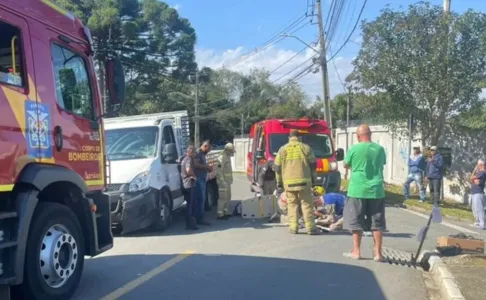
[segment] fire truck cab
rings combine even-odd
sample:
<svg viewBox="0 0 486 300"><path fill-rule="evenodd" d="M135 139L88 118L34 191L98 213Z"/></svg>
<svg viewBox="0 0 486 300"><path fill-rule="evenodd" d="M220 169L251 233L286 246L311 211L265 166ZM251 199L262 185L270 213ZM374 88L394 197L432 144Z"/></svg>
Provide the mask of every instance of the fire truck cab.
<svg viewBox="0 0 486 300"><path fill-rule="evenodd" d="M10 288L14 298L41 300L69 299L74 293L81 279L85 256L95 256L114 247L111 229L109 198L104 192L106 180L106 163L102 118L104 114L93 61L93 44L90 32L77 18L49 0L1 0L0 5L0 163L0 272L0 299L10 299ZM107 59L104 69L106 73L106 88L109 93L108 107L118 106L123 102L125 85L124 76L119 59L115 57Z"/></svg>
<svg viewBox="0 0 486 300"><path fill-rule="evenodd" d="M340 190L341 176L339 171L337 162L344 159L344 149L335 149L331 131L326 122L322 120L300 119L269 119L253 124L250 130L250 139L248 155L248 159L247 176L250 182L252 191L258 190L255 187L261 166L268 160L274 160L280 148L288 142L290 130L295 129L299 130L302 134L302 142L308 144L312 149L317 161L315 182L324 187L327 192L336 192Z"/></svg>

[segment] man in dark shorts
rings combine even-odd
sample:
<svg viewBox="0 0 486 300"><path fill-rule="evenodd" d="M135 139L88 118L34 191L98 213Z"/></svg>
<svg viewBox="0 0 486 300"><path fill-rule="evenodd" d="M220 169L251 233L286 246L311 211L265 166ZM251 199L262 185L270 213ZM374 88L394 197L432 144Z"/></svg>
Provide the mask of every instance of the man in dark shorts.
<svg viewBox="0 0 486 300"><path fill-rule="evenodd" d="M344 256L354 259L361 259L360 248L363 232L369 225L373 234L374 242L374 261L383 261L382 252L382 233L386 230L385 207L385 197L383 171L386 161L386 157L384 148L378 144L371 141L371 131L368 125L364 124L358 127L357 136L359 143L351 147L348 151L344 161L345 167L351 170L351 174L344 211L344 227L352 231L353 243L353 251L344 253Z"/></svg>

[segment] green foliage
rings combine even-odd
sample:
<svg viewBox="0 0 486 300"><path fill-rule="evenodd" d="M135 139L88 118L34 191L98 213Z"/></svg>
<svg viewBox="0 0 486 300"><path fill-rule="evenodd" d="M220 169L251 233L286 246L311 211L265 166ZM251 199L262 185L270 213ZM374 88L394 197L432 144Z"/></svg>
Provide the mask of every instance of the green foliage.
<svg viewBox="0 0 486 300"><path fill-rule="evenodd" d="M367 98L368 104L361 114L371 117L379 116L390 125L403 125L411 112L416 120L416 130L420 131L425 138L430 138L433 144L437 143L443 131L446 120L466 112L477 109L480 105L479 96L485 80L486 68L486 14L470 11L460 14L455 13L445 14L440 6L433 6L422 2L410 6L407 11L395 11L388 8L384 9L376 20L363 24L363 44L358 56L354 63L355 68L348 80L364 90L372 92L376 95Z"/></svg>
<svg viewBox="0 0 486 300"><path fill-rule="evenodd" d="M118 115L130 115L179 110L187 110L191 117L195 115L195 103L196 93L195 76L197 69L199 74L198 96L199 100L200 130L202 138L230 139L242 131L247 134L251 125L258 121L269 118L299 118L308 115L312 109L308 109L307 97L298 84L277 85L271 82L269 71L256 69L246 75L223 69L198 68L195 59L196 32L189 21L181 16L164 2L156 0L57 0L56 2L73 13L89 27L94 40L95 58L101 78L103 75L103 67L107 54L117 54L121 59L126 75L126 101ZM103 93L103 81L99 82Z"/></svg>

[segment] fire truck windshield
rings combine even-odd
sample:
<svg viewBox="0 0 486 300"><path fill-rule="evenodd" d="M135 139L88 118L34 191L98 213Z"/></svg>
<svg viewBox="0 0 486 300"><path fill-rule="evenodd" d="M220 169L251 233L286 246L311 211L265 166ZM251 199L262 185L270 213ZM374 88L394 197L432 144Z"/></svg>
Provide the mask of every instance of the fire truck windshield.
<svg viewBox="0 0 486 300"><path fill-rule="evenodd" d="M107 155L108 159L113 161L120 160L137 159L155 157L157 147L158 127L154 126L147 127L138 127L130 128L110 129L105 131Z"/></svg>
<svg viewBox="0 0 486 300"><path fill-rule="evenodd" d="M323 158L328 157L333 155L332 144L329 135L325 134L306 134L302 136L302 142L308 145L312 148L314 155L319 158ZM287 143L289 138L288 134L269 134L269 147L270 151L273 155L277 155L278 150Z"/></svg>

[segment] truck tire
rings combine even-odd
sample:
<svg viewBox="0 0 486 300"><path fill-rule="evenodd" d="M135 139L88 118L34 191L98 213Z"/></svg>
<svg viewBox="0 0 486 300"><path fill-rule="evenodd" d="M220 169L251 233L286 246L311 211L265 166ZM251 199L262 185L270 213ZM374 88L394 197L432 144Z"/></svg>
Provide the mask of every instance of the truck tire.
<svg viewBox="0 0 486 300"><path fill-rule="evenodd" d="M14 287L27 299L57 300L70 299L79 284L83 271L84 265L85 247L81 227L75 214L67 207L58 203L44 202L38 204L31 222L26 250L24 280L20 286Z"/></svg>
<svg viewBox="0 0 486 300"><path fill-rule="evenodd" d="M171 198L167 191L163 190L159 198L157 205L157 215L153 225L153 230L158 231L163 231L169 227L171 223L172 219L172 210L173 206Z"/></svg>

